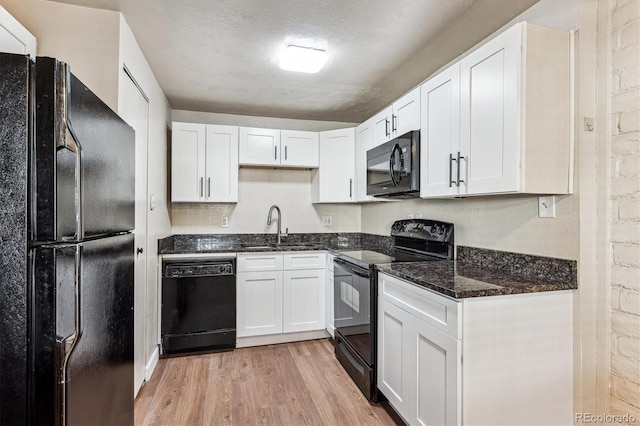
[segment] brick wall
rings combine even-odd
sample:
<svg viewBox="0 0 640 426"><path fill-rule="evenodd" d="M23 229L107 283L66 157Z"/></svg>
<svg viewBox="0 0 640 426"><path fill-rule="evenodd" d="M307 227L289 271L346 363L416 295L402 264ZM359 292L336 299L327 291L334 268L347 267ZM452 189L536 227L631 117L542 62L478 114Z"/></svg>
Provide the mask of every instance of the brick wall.
<svg viewBox="0 0 640 426"><path fill-rule="evenodd" d="M611 160L610 193L611 220L610 225L611 253L611 341L610 408L612 413L633 413L640 423L640 67L640 0L611 0L611 65L612 79L611 108Z"/></svg>

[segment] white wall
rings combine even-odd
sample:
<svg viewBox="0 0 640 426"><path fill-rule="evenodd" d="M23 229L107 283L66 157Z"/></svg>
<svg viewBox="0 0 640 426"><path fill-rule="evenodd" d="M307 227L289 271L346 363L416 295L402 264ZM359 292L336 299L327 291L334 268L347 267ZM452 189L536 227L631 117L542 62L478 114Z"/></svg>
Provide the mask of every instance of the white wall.
<svg viewBox="0 0 640 426"><path fill-rule="evenodd" d="M168 126L171 120L171 114L169 104L124 17L120 14L119 59L119 67L120 71L125 66L149 100L149 127L147 167L147 177L148 198L155 197L155 205L152 211L150 205L147 201L147 248L146 259L147 263L146 320L146 363L151 360L158 345L159 327L158 317L159 295L157 240L171 234L171 228L167 198L167 138Z"/></svg>
<svg viewBox="0 0 640 426"><path fill-rule="evenodd" d="M609 266L611 341L610 385L611 393L610 409L612 413L619 414L631 413L640 419L640 141L640 40L640 1L616 1L608 11L610 23L606 36L610 38L611 63L609 67L611 80L609 112L611 122L606 140L610 157L610 168L608 172L610 221L609 233L611 256L608 260Z"/></svg>
<svg viewBox="0 0 640 426"><path fill-rule="evenodd" d="M556 219L538 219L538 197L529 195L513 196L489 196L473 198L440 200L417 200L369 204L362 208L362 232L383 235L388 235L393 221L407 218L409 214L421 214L425 218L454 222L456 245L461 245L530 254L573 259L577 259L579 254L578 233L578 201L576 196L556 196Z"/></svg>
<svg viewBox="0 0 640 426"><path fill-rule="evenodd" d="M349 204L311 204L311 174L310 170L241 167L239 173L239 202L235 204L208 203L204 204L188 203L171 203L171 214L172 232L176 234L193 233L266 233L275 232L277 224L267 226L266 221L269 208L274 204L278 205L282 212L282 231L289 227L289 232L295 233L330 232L356 232L360 230L361 211L359 205ZM173 121L274 128L296 130L322 131L340 128L353 127L355 123L329 122L221 114L173 110L172 115ZM333 219L333 227L321 227L321 219L322 215L331 215ZM223 216L229 217L229 228L220 228L220 221Z"/></svg>
<svg viewBox="0 0 640 426"><path fill-rule="evenodd" d="M94 9L40 0L0 0L0 4L37 38L37 55L54 57L68 63L73 73L112 109L117 112L118 86L119 12Z"/></svg>

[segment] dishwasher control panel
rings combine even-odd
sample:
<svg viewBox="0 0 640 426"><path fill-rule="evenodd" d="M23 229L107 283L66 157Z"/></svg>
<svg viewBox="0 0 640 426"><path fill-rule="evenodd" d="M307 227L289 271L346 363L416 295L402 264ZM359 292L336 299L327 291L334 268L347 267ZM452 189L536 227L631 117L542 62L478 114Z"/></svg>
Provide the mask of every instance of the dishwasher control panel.
<svg viewBox="0 0 640 426"><path fill-rule="evenodd" d="M164 277L169 278L177 278L196 277L228 275L232 275L235 273L233 261L226 261L222 262L218 261L214 262L205 262L201 261L198 262L165 263Z"/></svg>

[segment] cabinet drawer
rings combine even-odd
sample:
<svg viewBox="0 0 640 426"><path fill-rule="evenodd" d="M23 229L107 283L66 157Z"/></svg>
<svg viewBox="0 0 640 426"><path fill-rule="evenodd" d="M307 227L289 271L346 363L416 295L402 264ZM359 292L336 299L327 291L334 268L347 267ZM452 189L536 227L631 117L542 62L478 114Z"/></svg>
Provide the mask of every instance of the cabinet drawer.
<svg viewBox="0 0 640 426"><path fill-rule="evenodd" d="M451 336L459 339L462 337L461 328L462 322L460 318L461 312L460 303L435 293L430 290L416 286L406 281L381 273L379 276L379 295L389 302L401 308L431 325Z"/></svg>
<svg viewBox="0 0 640 426"><path fill-rule="evenodd" d="M284 270L293 270L316 269L326 269L326 253L322 252L299 252L301 253L289 254L284 254Z"/></svg>
<svg viewBox="0 0 640 426"><path fill-rule="evenodd" d="M266 271L281 271L283 268L283 255L276 253L260 253L258 254L238 254L237 259L237 272Z"/></svg>

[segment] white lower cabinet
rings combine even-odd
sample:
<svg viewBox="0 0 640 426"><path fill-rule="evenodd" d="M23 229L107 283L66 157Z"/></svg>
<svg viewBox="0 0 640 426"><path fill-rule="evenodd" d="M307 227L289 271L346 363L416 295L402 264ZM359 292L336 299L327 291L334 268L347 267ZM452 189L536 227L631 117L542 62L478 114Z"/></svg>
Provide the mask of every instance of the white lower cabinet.
<svg viewBox="0 0 640 426"><path fill-rule="evenodd" d="M283 314L284 328L284 332L293 332L325 329L325 269L316 269L314 270L303 270L283 271L284 281L284 310Z"/></svg>
<svg viewBox="0 0 640 426"><path fill-rule="evenodd" d="M329 253L327 255L326 271L325 304L325 309L326 331L333 337L335 337L334 308L334 274L333 261L335 256Z"/></svg>
<svg viewBox="0 0 640 426"><path fill-rule="evenodd" d="M300 252L298 253L267 253L237 254L237 337L257 336L325 329L325 278L326 252Z"/></svg>
<svg viewBox="0 0 640 426"><path fill-rule="evenodd" d="M281 271L263 271L259 272L251 272L237 273L237 336L242 337L281 333L283 329L283 319L282 315L283 303L283 277Z"/></svg>
<svg viewBox="0 0 640 426"><path fill-rule="evenodd" d="M377 386L400 416L410 425L497 425L572 424L573 406L572 291L562 291L473 298L454 300L400 279L380 273L379 278L378 315L378 351Z"/></svg>

